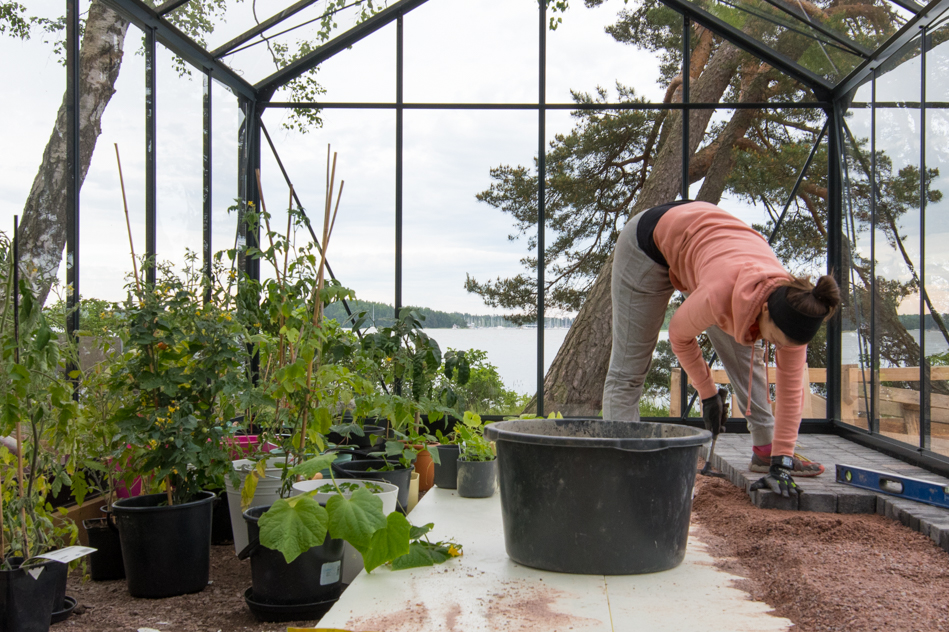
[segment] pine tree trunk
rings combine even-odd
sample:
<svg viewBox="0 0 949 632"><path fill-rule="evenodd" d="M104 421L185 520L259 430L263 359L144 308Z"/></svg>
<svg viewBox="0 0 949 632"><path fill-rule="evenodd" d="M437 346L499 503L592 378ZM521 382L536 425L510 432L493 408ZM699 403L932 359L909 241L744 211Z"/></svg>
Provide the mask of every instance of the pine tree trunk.
<svg viewBox="0 0 949 632"><path fill-rule="evenodd" d="M602 391L609 363L612 331L611 270L613 259L611 255L600 271L545 378L544 414L559 411L565 416L587 416L600 414L602 407ZM632 212L632 216L653 206L675 200L681 188L681 139L682 117L678 112L667 118L668 132L661 135L669 140L659 149L658 157ZM735 74L743 55L740 50L725 42L716 51L705 69L692 86L690 97L694 102L718 102ZM694 153L703 138L713 110L693 110L689 115L690 153ZM536 412L536 395L525 410Z"/></svg>
<svg viewBox="0 0 949 632"><path fill-rule="evenodd" d="M25 204L20 231L22 271L32 284L39 301L44 302L57 273L66 241L67 187L67 133L66 96L58 111L55 126L44 152L42 161ZM96 0L90 5L80 50L80 115L81 183L86 176L101 128L104 111L115 91L114 86L119 74L128 22Z"/></svg>

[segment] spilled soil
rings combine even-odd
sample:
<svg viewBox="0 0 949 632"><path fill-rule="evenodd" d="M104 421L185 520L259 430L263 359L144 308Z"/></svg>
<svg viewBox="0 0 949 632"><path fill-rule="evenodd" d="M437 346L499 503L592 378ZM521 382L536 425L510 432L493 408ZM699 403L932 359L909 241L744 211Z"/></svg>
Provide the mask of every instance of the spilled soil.
<svg viewBox="0 0 949 632"><path fill-rule="evenodd" d="M744 492L727 481L699 476L693 507L693 522L700 526L699 537L706 542L721 568L746 578L738 584L756 600L770 604L778 615L795 622L794 630L802 632L850 631L949 631L949 555L926 537L897 522L878 515L850 515L757 509Z"/></svg>
<svg viewBox="0 0 949 632"><path fill-rule="evenodd" d="M800 632L949 631L949 555L924 536L882 516L825 514L763 510L754 507L744 493L725 480L698 477L693 518L719 567L744 578L737 583L755 599L773 606L776 615L789 618ZM105 582L83 581L77 571L70 575L68 593L80 602L74 615L51 628L52 632L79 631L157 631L192 632L285 631L288 626L313 627L316 621L264 624L255 620L243 602L243 592L251 583L249 561L237 561L232 545L212 546L211 583L204 592L161 600L134 599L128 595L124 580ZM549 594L522 592L540 586L502 587L495 595L483 594L484 601L492 600L498 616L496 630L570 628L571 622L550 620ZM394 614L391 621L373 621L381 632L409 627L421 630L434 621L421 603L408 612ZM446 622L439 621L439 629L461 632L460 612L448 612Z"/></svg>

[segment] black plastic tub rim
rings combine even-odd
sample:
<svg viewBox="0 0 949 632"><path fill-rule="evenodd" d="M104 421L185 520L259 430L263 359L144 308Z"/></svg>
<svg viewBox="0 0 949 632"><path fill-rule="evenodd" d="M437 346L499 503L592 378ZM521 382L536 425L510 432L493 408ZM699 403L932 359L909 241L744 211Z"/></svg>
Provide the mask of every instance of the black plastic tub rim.
<svg viewBox="0 0 949 632"><path fill-rule="evenodd" d="M484 436L492 441L507 441L535 445L586 448L608 448L634 452L652 452L677 448L687 448L704 445L711 441L713 435L707 430L678 424L603 420L597 418L583 419L572 418L568 419L538 419L495 422L485 426Z"/></svg>

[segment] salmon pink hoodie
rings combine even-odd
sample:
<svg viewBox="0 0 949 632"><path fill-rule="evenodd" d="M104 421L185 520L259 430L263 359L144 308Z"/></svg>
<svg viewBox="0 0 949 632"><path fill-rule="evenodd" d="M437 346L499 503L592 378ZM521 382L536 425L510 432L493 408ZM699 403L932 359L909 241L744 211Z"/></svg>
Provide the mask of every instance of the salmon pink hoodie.
<svg viewBox="0 0 949 632"><path fill-rule="evenodd" d="M673 207L660 218L653 235L654 242L669 264L670 280L675 288L689 295L674 315L669 325L669 337L672 349L703 399L714 397L717 388L695 337L714 324L743 345L752 346L758 337L757 319L765 302L775 288L791 280L791 276L780 263L763 237L745 223L715 205L703 202L694 202ZM803 405L803 370L806 360L806 346L779 348L776 352L777 376L776 382L777 404L772 456L793 455L800 424Z"/></svg>

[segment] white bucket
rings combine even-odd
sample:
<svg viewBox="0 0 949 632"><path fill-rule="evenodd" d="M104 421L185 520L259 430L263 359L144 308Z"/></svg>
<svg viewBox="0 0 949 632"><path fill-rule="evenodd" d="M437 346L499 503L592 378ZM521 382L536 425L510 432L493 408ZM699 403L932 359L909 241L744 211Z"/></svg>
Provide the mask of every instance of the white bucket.
<svg viewBox="0 0 949 632"><path fill-rule="evenodd" d="M337 479L337 484L356 484L362 488L367 484L381 487L383 491L374 493L383 501L383 512L386 516L396 510L399 489L398 486L379 480L345 479ZM349 585L364 567L363 560L360 553L347 542L344 542L344 552L342 576L342 582ZM293 484L291 495L295 496L318 489L324 485L332 485L332 479L318 479L298 482ZM332 496L337 494L336 490L324 492L317 492L313 497L323 505ZM343 496L348 498L356 489L344 490Z"/></svg>
<svg viewBox="0 0 949 632"><path fill-rule="evenodd" d="M243 518L241 506L241 494L246 476L251 472L257 463L248 459L232 460L232 465L240 478L240 487L234 488L230 477L225 477L225 481L235 549L236 553L240 553L249 543L249 539L246 522ZM249 507L270 505L278 499L282 483L282 478L283 469L284 457L275 457L266 460L265 478L258 479L256 491Z"/></svg>

